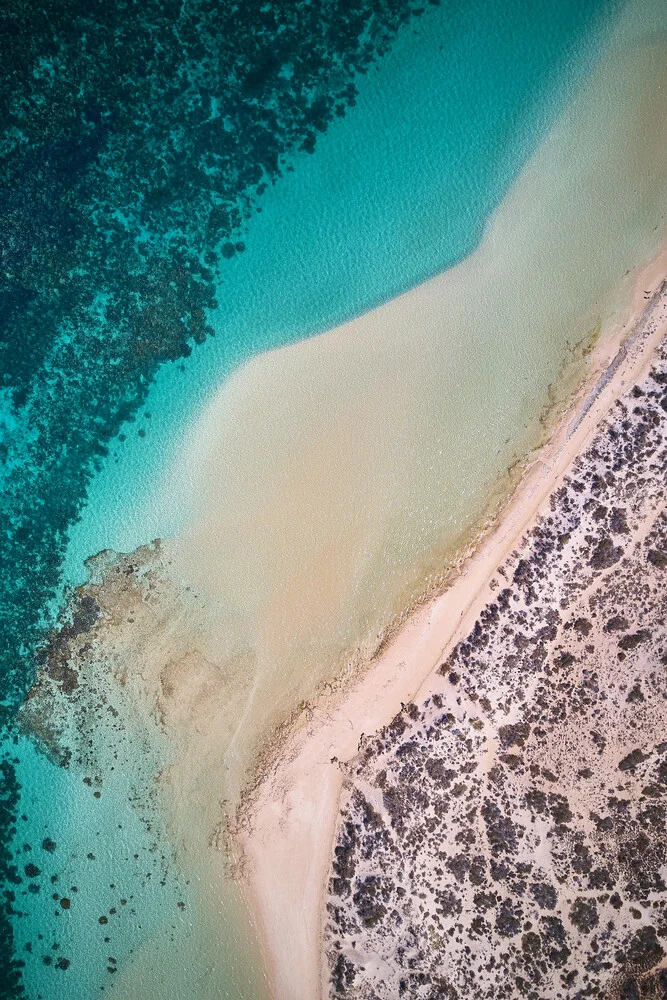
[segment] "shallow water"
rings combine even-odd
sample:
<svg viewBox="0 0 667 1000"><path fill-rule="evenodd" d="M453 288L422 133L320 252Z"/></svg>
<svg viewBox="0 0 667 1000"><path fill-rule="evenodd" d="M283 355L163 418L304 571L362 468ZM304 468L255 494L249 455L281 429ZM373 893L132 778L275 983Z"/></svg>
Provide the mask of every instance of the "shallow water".
<svg viewBox="0 0 667 1000"><path fill-rule="evenodd" d="M542 439L544 415L570 390L585 368L576 347L610 331L624 313L634 265L652 255L664 237L667 200L664 120L665 44L638 35L628 20L613 54L593 76L531 159L491 222L479 248L463 264L323 336L255 358L230 378L192 430L173 478L186 483L201 505L189 524L166 546L174 575L208 603L208 625L197 637L210 658L222 665L242 658L241 684L252 683L245 713L234 721L232 792L240 783L259 736L363 651L370 654L388 624L435 583L504 485L503 473Z"/></svg>
<svg viewBox="0 0 667 1000"><path fill-rule="evenodd" d="M144 405L151 419L139 422L145 439L132 432L122 445L113 446L111 458L90 487L88 509L72 529L67 561L69 579L80 580L83 559L107 545L126 552L149 539L170 534L187 518L188 498L163 481L164 471L181 449L182 436L230 371L254 354L330 328L389 299L464 258L476 247L488 218L561 107L593 63L619 8L562 1L546 18L540 5L528 2L506 5L490 0L477 0L469 4L436 6L401 32L389 53L359 81L357 104L319 139L315 155L299 154L289 172L265 194L245 238L246 250L225 263L217 293L219 305L211 320L217 333L185 362L162 367ZM126 483L132 482L132 518L126 517Z"/></svg>
<svg viewBox="0 0 667 1000"><path fill-rule="evenodd" d="M304 345L259 359L237 373L218 397L220 381L252 353L318 332L392 297L469 254L517 172L594 62L612 18L601 20L600 5L562 2L547 21L536 5L480 3L458 13L439 7L403 28L390 52L360 81L357 104L265 194L244 238L247 249L227 262L213 319L216 337L159 372L124 442L116 441L88 491L88 505L70 534L65 576L80 581L84 558L106 546L128 550L156 535L182 534L173 549L177 576L187 576L207 601L202 618L177 626L226 666L230 696L216 723L229 723L229 775L217 785L212 768L196 771L197 739L184 742L185 788L196 789L204 803L238 787L258 735L287 712L354 647L415 596L480 513L496 478L536 438L536 421L570 346L619 308L618 279L653 249L665 205L660 73L664 74L664 46L631 49L626 36L601 89L558 124L505 200L478 253L453 272L387 308ZM11 846L20 875L13 923L29 998L86 997L112 991L118 996L261 996L261 979L229 881L177 853L153 779L174 753L159 730L112 689L104 693L120 716L90 705L95 724L87 731L72 708L70 741L91 756L88 766L60 767L22 738L7 750L23 788L17 802L10 795L4 817L19 816ZM661 5L645 2L629 6L627 33L655 32ZM131 664L150 658L138 634ZM46 836L57 843L53 853L40 846ZM32 880L24 872L31 862L41 870ZM241 710L233 693L248 692ZM212 551L222 572L210 572Z"/></svg>

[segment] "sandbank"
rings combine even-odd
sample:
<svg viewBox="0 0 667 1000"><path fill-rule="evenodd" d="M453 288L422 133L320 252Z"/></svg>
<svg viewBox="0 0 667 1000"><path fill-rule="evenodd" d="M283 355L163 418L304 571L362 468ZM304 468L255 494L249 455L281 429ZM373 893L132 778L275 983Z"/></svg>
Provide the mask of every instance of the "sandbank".
<svg viewBox="0 0 667 1000"><path fill-rule="evenodd" d="M194 425L173 474L196 507L190 524L163 545L170 572L180 590L196 595L203 614L192 641L226 678L230 702L244 706L227 719L219 742L226 747L223 795L232 803L243 786L247 769L271 731L326 684L372 654L387 630L442 583L458 554L511 489L510 470L544 440L554 416L586 371L586 353L597 338L602 342L623 321L638 265L656 253L667 202L665 116L658 114L667 84L664 44L633 26L552 129L494 215L477 250L459 265L372 311L319 336L254 358L228 379Z"/></svg>

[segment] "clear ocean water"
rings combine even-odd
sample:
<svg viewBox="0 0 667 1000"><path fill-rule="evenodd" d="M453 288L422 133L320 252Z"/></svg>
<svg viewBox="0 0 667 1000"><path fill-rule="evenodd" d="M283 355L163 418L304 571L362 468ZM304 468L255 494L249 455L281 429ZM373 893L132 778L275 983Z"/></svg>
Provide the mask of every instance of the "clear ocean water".
<svg viewBox="0 0 667 1000"><path fill-rule="evenodd" d="M150 785L171 749L122 734L110 717L97 725L89 767L62 767L35 737L17 730L13 719L36 674L35 654L63 600L64 588L85 580L84 560L105 547L123 551L176 532L190 515L188 494L167 474L188 430L229 373L254 354L330 329L457 263L474 250L490 217L524 164L598 59L622 6L593 0L559 0L555 3L472 0L464 3L352 7L343 27L335 7L300 5L265 24L249 5L244 26L217 25L203 2L188 26L170 4L145 5L141 48L129 66L105 61L108 39L130 51L134 41L101 13L72 9L60 49L39 21L9 26L36 42L19 54L33 75L5 85L6 218L18 219L4 254L3 438L7 510L5 592L0 600L7 623L0 863L5 889L0 935L0 997L85 1000L99 995L249 998L263 995L262 975L239 910L227 902L213 915L202 905L197 886L180 872ZM77 68L90 90L73 111L56 83L83 34L89 39L89 60ZM62 112L61 133L39 133L40 112L30 110L35 87ZM235 75L242 89L226 91L220 82ZM169 953L178 953L178 967L164 974ZM179 80L175 98L165 80Z"/></svg>
<svg viewBox="0 0 667 1000"><path fill-rule="evenodd" d="M432 7L399 33L389 52L359 80L356 107L319 137L316 154L300 153L289 166L294 167L264 194L245 237L246 251L225 263L212 322L216 333L186 361L164 365L152 383L144 408L152 415L122 443L113 446L110 459L88 490L90 516L82 516L72 530L67 562L70 579L80 580L82 560L105 546L128 552L146 540L174 532L186 514L176 500L169 508L160 491L170 455L177 455L183 434L230 371L252 355L328 329L387 300L461 260L477 246L487 220L564 103L593 64L617 7L565 2L546 15L542 5L530 2L505 5L489 0L472 3ZM132 482L132 519L126 517L125 483Z"/></svg>

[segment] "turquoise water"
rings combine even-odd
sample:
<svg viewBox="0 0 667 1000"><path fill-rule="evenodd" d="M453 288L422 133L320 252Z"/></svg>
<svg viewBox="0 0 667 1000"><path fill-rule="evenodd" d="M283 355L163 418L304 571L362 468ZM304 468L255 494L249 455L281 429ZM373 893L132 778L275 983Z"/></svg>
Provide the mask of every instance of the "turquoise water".
<svg viewBox="0 0 667 1000"><path fill-rule="evenodd" d="M144 408L151 418L137 421L147 436L140 438L132 427L125 442L113 445L111 459L89 489L89 508L72 530L66 570L70 581L81 580L83 559L105 547L127 552L151 538L172 534L188 515L187 495L163 478L187 428L228 373L251 355L327 329L392 297L461 260L476 247L487 219L563 104L595 60L617 7L565 2L551 8L547 17L540 3L524 2L508 5L489 0L454 6L447 4L432 9L403 31L387 56L360 81L357 104L344 120L335 121L319 142L315 155L300 154L289 173L267 192L246 236L247 251L227 263L212 320L217 334L186 361L163 366L154 381ZM128 482L131 486L131 517L127 517Z"/></svg>
<svg viewBox="0 0 667 1000"><path fill-rule="evenodd" d="M27 740L22 740L14 750L21 763L17 772L22 785L21 810L26 819L18 819L14 858L21 876L27 865L34 864L40 872L17 891L19 912L23 914L15 923L15 953L26 962L23 980L30 999L63 997L66 982L71 996L86 998L98 995L106 977L112 985L117 968L129 961L138 942L159 932L183 935L188 922L188 912L177 903L190 904L189 890L182 879L170 877L171 858L160 842L167 842L158 818L148 806L141 788L148 788L156 762L139 758L136 746L114 771L105 766L103 783L96 783L101 767L84 774L55 766ZM64 960L72 965L65 969L58 965ZM39 892L31 892L30 886L39 886ZM138 758L145 768L137 768ZM100 799L93 796L101 788Z"/></svg>
<svg viewBox="0 0 667 1000"><path fill-rule="evenodd" d="M243 235L245 249L224 262L210 321L216 333L186 357L163 363L131 421L122 427L87 488L87 504L70 530L63 579L70 584L84 579L83 560L104 547L127 551L152 538L173 533L189 515L187 490L164 477L186 431L228 373L254 353L323 331L392 297L461 260L477 246L487 220L532 151L599 54L619 5L566 0L556 3L480 1L431 7L402 26L390 50L358 77L355 103L319 137L314 151L292 154L290 167L261 197ZM174 938L187 941L193 978L198 959L197 889L185 884L149 795L152 776L164 761L136 737L119 737L99 724L95 738L97 751L108 749L99 799L94 774L59 767L22 736L8 750L22 794L6 806L8 832L19 880L14 886L14 955L24 962L23 982L30 1000L56 1000L64 995L79 1000L113 991L118 973L148 941L158 950ZM230 955L239 946L231 931L222 945L214 980L189 996L258 996L259 984L246 985ZM103 343L106 327L89 328ZM102 297L95 308L103 313L110 302ZM32 863L40 872L30 877L24 868ZM89 398L92 421L97 399Z"/></svg>

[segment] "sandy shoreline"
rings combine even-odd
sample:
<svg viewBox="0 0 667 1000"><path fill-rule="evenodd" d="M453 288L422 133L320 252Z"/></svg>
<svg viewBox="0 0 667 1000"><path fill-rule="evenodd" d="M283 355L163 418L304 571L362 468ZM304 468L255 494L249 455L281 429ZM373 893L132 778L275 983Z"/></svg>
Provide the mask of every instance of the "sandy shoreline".
<svg viewBox="0 0 667 1000"><path fill-rule="evenodd" d="M243 881L264 957L274 1000L315 1000L325 994L326 980L321 956L325 885L332 851L344 776L337 762L349 760L357 753L364 736L387 724L403 704L428 691L429 677L461 635L469 629L491 593L489 585L495 570L517 544L577 454L582 451L614 400L647 369L653 352L667 329L667 287L664 283L667 255L664 251L639 275L628 320L599 344L592 355L590 374L546 445L532 461L503 514L448 589L416 612L355 684L344 691L325 694L305 710L240 815L237 837L242 856Z"/></svg>

